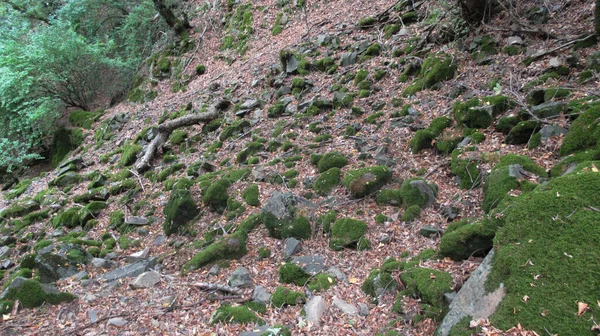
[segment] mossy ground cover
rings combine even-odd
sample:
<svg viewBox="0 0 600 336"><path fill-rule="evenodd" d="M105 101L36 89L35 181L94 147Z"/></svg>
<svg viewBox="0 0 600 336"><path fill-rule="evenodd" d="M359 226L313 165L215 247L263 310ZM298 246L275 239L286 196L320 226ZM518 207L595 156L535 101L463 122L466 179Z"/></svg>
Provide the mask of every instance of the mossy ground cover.
<svg viewBox="0 0 600 336"><path fill-rule="evenodd" d="M597 210L600 206L600 174L592 170L591 162L581 164L578 171L552 180L546 185L538 187L533 191L518 198L503 212L503 226L497 233L494 242L496 250L492 271L486 285L488 290L494 290L502 282L508 292L490 321L495 325L506 330L520 323L524 329L534 330L541 334L546 333L565 335L588 335L593 324L592 317L600 313L597 304L597 290L600 286L600 270L597 261L600 257L597 246L600 242L600 231L596 228L600 218L600 214ZM588 310L579 317L578 313L578 302L589 304ZM600 163L595 161L597 167Z"/></svg>

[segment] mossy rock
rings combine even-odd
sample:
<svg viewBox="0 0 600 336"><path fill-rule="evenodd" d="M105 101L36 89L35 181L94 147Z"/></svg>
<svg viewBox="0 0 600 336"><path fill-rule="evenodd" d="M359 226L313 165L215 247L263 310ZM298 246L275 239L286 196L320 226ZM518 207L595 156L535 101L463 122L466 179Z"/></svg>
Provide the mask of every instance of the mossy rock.
<svg viewBox="0 0 600 336"><path fill-rule="evenodd" d="M430 88L439 83L453 78L457 67L452 56L444 53L435 54L430 53L426 59L424 60L420 70L419 77L415 82L403 91L403 96L409 96L425 89Z"/></svg>
<svg viewBox="0 0 600 336"><path fill-rule="evenodd" d="M416 205L422 208L428 207L434 202L437 195L437 186L432 184L427 183L424 179L420 178L412 178L403 182L400 189L401 195L405 205L409 207L413 205Z"/></svg>
<svg viewBox="0 0 600 336"><path fill-rule="evenodd" d="M291 290L285 287L279 286L273 293L271 297L271 302L275 307L280 308L284 306L291 305L297 305L306 302L306 296L304 293Z"/></svg>
<svg viewBox="0 0 600 336"><path fill-rule="evenodd" d="M332 227L330 243L329 244L330 248L336 250L340 250L346 247L356 246L361 238L363 237L367 229L367 225L364 221L348 218L343 218L336 220Z"/></svg>
<svg viewBox="0 0 600 336"><path fill-rule="evenodd" d="M337 211L333 210L331 210L326 213L322 215L317 219L317 223L322 227L324 233L329 233L331 230L331 225L335 222L337 215Z"/></svg>
<svg viewBox="0 0 600 336"><path fill-rule="evenodd" d="M103 110L99 110L94 112L82 111L74 111L69 114L69 121L72 126L76 127L80 127L86 129L91 129L93 124L101 117L104 112Z"/></svg>
<svg viewBox="0 0 600 336"><path fill-rule="evenodd" d="M295 284L299 286L303 286L307 283L310 278L310 275L304 271L301 267L295 264L291 263L285 263L280 267L278 271L279 277L279 282L284 283Z"/></svg>
<svg viewBox="0 0 600 336"><path fill-rule="evenodd" d="M445 116L441 116L433 119L428 128L435 136L439 136L442 132L444 130L452 125L452 121L449 117Z"/></svg>
<svg viewBox="0 0 600 336"><path fill-rule="evenodd" d="M262 219L271 237L279 239L284 239L289 237L293 237L301 240L311 238L311 227L309 219L307 217L299 216L289 220L281 220L270 213L262 213Z"/></svg>
<svg viewBox="0 0 600 336"><path fill-rule="evenodd" d="M312 278L308 286L309 290L314 292L315 291L324 291L328 289L333 285L336 284L336 279L333 277L327 274L322 273L315 276L317 277Z"/></svg>
<svg viewBox="0 0 600 336"><path fill-rule="evenodd" d="M223 212L227 206L227 201L229 197L227 190L232 183L227 179L219 179L211 184L206 190L203 194L203 202L209 206L212 211L219 213Z"/></svg>
<svg viewBox="0 0 600 336"><path fill-rule="evenodd" d="M165 217L165 221L163 225L163 230L166 235L170 235L179 232L190 221L198 215L199 211L196 204L188 190L182 189L176 189L171 192L169 200L163 211Z"/></svg>
<svg viewBox="0 0 600 336"><path fill-rule="evenodd" d="M376 191L388 182L390 181L392 174L389 168L385 166L372 166L349 171L346 173L342 182L344 186L348 189L353 198L359 198L364 197Z"/></svg>
<svg viewBox="0 0 600 336"><path fill-rule="evenodd" d="M399 206L403 204L401 193L399 189L383 189L378 192L376 197L375 200L377 204L386 204L394 206Z"/></svg>
<svg viewBox="0 0 600 336"><path fill-rule="evenodd" d="M412 205L408 207L407 208L402 215L402 221L407 222L411 222L417 218L420 215L421 211L421 207L418 205Z"/></svg>
<svg viewBox="0 0 600 336"><path fill-rule="evenodd" d="M487 219L472 222L467 219L451 223L441 238L439 248L439 255L443 257L449 257L453 260L458 261L465 260L471 257L482 257L486 255L492 247L494 238L497 228L496 223Z"/></svg>
<svg viewBox="0 0 600 336"><path fill-rule="evenodd" d="M78 208L70 208L62 212L52 219L53 227L59 227L63 226L69 228L74 228L82 225L80 213Z"/></svg>
<svg viewBox="0 0 600 336"><path fill-rule="evenodd" d="M341 177L341 172L340 168L331 168L319 175L313 184L313 188L315 192L319 195L323 196L327 195L340 183Z"/></svg>
<svg viewBox="0 0 600 336"><path fill-rule="evenodd" d="M507 195L511 190L521 190L526 180L521 177L520 171L521 169L542 177L547 177L546 171L541 167L536 164L529 157L516 155L512 154L508 154L500 159L500 161L492 170L486 179L483 190L484 196L482 207L486 213L497 206Z"/></svg>
<svg viewBox="0 0 600 336"><path fill-rule="evenodd" d="M57 304L68 301L73 301L76 297L69 293L63 292L59 292L55 289L48 287L34 280L24 280L19 287L10 289L6 298L11 300L15 299L19 301L23 307L30 308L38 307L47 302L53 304Z"/></svg>
<svg viewBox="0 0 600 336"><path fill-rule="evenodd" d="M59 128L54 135L53 142L51 148L51 154L50 158L52 167L55 168L63 161L71 151L79 147L82 143L84 139L83 132L79 129L75 129Z"/></svg>
<svg viewBox="0 0 600 336"><path fill-rule="evenodd" d="M243 257L247 252L246 244L247 232L243 230L241 230L219 239L215 242L204 249L204 250L197 254L183 266L182 273L184 273L198 269L201 267L214 263L220 260L235 259Z"/></svg>
<svg viewBox="0 0 600 336"><path fill-rule="evenodd" d="M236 134L243 133L245 129L249 128L251 125L249 121L245 119L239 119L234 121L229 125L224 128L219 136L219 139L221 142L226 140Z"/></svg>
<svg viewBox="0 0 600 336"><path fill-rule="evenodd" d="M26 192L31 185L33 181L32 179L26 179L20 181L15 185L6 193L5 198L8 199L14 199L20 196Z"/></svg>
<svg viewBox="0 0 600 336"><path fill-rule="evenodd" d="M522 121L512 128L506 137L504 141L508 144L516 145L523 144L527 143L534 134L538 133L541 128L541 123L537 121L531 120Z"/></svg>
<svg viewBox="0 0 600 336"><path fill-rule="evenodd" d="M595 303L597 299L598 277L599 269L597 261L600 256L597 247L600 236L597 225L600 219L600 213L590 207L600 205L600 174L592 170L592 163L598 168L600 161L581 163L574 172L553 179L547 184L517 198L502 208L501 227L497 232L494 241L495 253L492 263L492 268L486 283L486 290L493 291L503 284L507 292L490 320L494 326L506 330L520 323L525 330L532 330L541 335L550 330L552 334L567 335L588 335L593 324L589 317L600 314L600 308L595 304L589 304L587 311L580 317L577 313L578 302ZM523 300L526 295L530 300Z"/></svg>
<svg viewBox="0 0 600 336"><path fill-rule="evenodd" d="M254 184L252 184L246 188L242 194L242 196L248 205L254 206L258 206L260 205L259 196L259 190L258 185Z"/></svg>
<svg viewBox="0 0 600 336"><path fill-rule="evenodd" d="M323 155L318 161L317 166L319 173L323 173L331 168L342 168L348 164L348 161L344 154L337 152L330 152Z"/></svg>
<svg viewBox="0 0 600 336"><path fill-rule="evenodd" d="M373 268L361 286L362 291L366 294L376 299L385 293L393 293L398 288L398 284L391 274L391 272L403 270L406 263L398 261L392 257L383 262L380 269Z"/></svg>
<svg viewBox="0 0 600 336"><path fill-rule="evenodd" d="M451 162L451 170L453 174L459 177L460 181L460 189L471 189L477 187L481 184L482 174L478 167L480 162L478 155L474 152L465 152L459 149L452 151Z"/></svg>
<svg viewBox="0 0 600 336"><path fill-rule="evenodd" d="M574 152L596 146L600 143L600 107L592 107L579 116L571 125L568 132L563 141L560 151L560 156L565 156Z"/></svg>
<svg viewBox="0 0 600 336"><path fill-rule="evenodd" d="M87 221L95 218L100 215L101 211L105 209L106 209L107 205L106 202L100 201L92 201L83 208L80 211L80 221L82 225L86 223Z"/></svg>
<svg viewBox="0 0 600 336"><path fill-rule="evenodd" d="M236 157L236 161L239 163L243 163L247 161L248 157L249 157L255 154L264 150L265 149L263 144L259 142L255 141L250 141L243 150L238 153Z"/></svg>
<svg viewBox="0 0 600 336"><path fill-rule="evenodd" d="M221 322L229 324L230 323L247 324L251 323L255 323L261 325L266 324L263 320L259 318L257 314L246 305L239 306L235 306L227 304L223 304L211 315L209 322L212 325Z"/></svg>
<svg viewBox="0 0 600 336"><path fill-rule="evenodd" d="M134 144L130 142L126 142L121 149L121 156L119 160L119 165L120 167L124 167L132 165L136 161L137 157L137 155L141 152L142 148L141 146Z"/></svg>
<svg viewBox="0 0 600 336"><path fill-rule="evenodd" d="M187 136L188 138L188 133L185 131L178 129L179 130L174 130L171 134L168 139L171 144L175 145L179 145L186 141Z"/></svg>
<svg viewBox="0 0 600 336"><path fill-rule="evenodd" d="M446 272L434 269L426 268L416 267L403 271L400 277L409 292L411 292L416 296L420 297L423 302L430 304L435 307L442 307L444 304L444 294L452 291L452 287L453 281L451 276Z"/></svg>
<svg viewBox="0 0 600 336"><path fill-rule="evenodd" d="M585 161L600 160L600 148L597 147L596 149L592 149L580 151L563 158L551 169L551 176L556 177L560 176L569 171L579 163L581 163Z"/></svg>
<svg viewBox="0 0 600 336"><path fill-rule="evenodd" d="M414 135L410 142L410 147L413 154L417 154L422 150L428 148L433 148L433 142L435 138L435 134L428 129L424 129L422 130L417 130Z"/></svg>

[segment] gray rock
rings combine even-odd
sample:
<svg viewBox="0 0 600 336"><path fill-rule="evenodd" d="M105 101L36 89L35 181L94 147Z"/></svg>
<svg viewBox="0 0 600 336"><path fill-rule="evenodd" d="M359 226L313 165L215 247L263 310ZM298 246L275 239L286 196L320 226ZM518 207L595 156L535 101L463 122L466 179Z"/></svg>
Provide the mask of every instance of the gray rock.
<svg viewBox="0 0 600 336"><path fill-rule="evenodd" d="M247 110L253 109L261 105L257 99L247 99L240 107L240 109L249 109Z"/></svg>
<svg viewBox="0 0 600 336"><path fill-rule="evenodd" d="M0 246L4 246L16 243L16 238L12 236L3 236L1 237L0 238Z"/></svg>
<svg viewBox="0 0 600 336"><path fill-rule="evenodd" d="M128 225L142 226L149 225L149 221L147 218L140 216L127 216L125 219L124 223Z"/></svg>
<svg viewBox="0 0 600 336"><path fill-rule="evenodd" d="M93 258L90 263L94 268L103 268L107 267L108 264L108 260L101 258Z"/></svg>
<svg viewBox="0 0 600 336"><path fill-rule="evenodd" d="M444 231L441 229L435 227L429 226L424 226L419 232L422 236L426 237L430 237L434 236L438 237L442 235Z"/></svg>
<svg viewBox="0 0 600 336"><path fill-rule="evenodd" d="M432 188L426 181L422 180L413 180L409 182L411 186L418 189L422 195L427 197L427 201L423 208L427 207L433 204L434 200L435 202L436 191L432 189Z"/></svg>
<svg viewBox="0 0 600 336"><path fill-rule="evenodd" d="M145 236L149 235L150 231L148 228L142 227L138 227L135 232L141 236Z"/></svg>
<svg viewBox="0 0 600 336"><path fill-rule="evenodd" d="M399 29L401 30L396 34L399 36L406 36L410 34L409 30L403 27L403 28Z"/></svg>
<svg viewBox="0 0 600 336"><path fill-rule="evenodd" d="M298 68L298 61L295 56L291 56L286 62L285 69L286 73L291 74L296 73Z"/></svg>
<svg viewBox="0 0 600 336"><path fill-rule="evenodd" d="M0 300L6 298L10 289L17 289L21 287L25 281L31 280L26 278L18 276L18 277L14 278L8 287L0 295ZM51 284L41 283L41 288L45 294L60 294L60 293L54 284Z"/></svg>
<svg viewBox="0 0 600 336"><path fill-rule="evenodd" d="M562 65L562 63L561 59L557 57L554 57L549 60L549 67L554 68L558 67Z"/></svg>
<svg viewBox="0 0 600 336"><path fill-rule="evenodd" d="M150 288L154 286L159 282L161 278L159 273L155 271L149 271L141 274L136 277L130 284L130 289L137 289Z"/></svg>
<svg viewBox="0 0 600 336"><path fill-rule="evenodd" d="M175 306L177 299L178 298L174 295L170 295L162 297L158 301L159 303L162 308L167 310L171 309Z"/></svg>
<svg viewBox="0 0 600 336"><path fill-rule="evenodd" d="M566 134L568 130L562 127L554 125L548 124L542 127L540 131L542 141L548 140L550 137Z"/></svg>
<svg viewBox="0 0 600 336"><path fill-rule="evenodd" d="M7 269L12 267L13 265L14 267L14 262L8 258L0 263L0 268L3 269Z"/></svg>
<svg viewBox="0 0 600 336"><path fill-rule="evenodd" d="M344 53L341 58L341 65L343 66L347 66L355 64L357 60L358 53L354 52L350 52L352 53Z"/></svg>
<svg viewBox="0 0 600 336"><path fill-rule="evenodd" d="M7 246L3 246L1 247L0 248L0 259L6 258L10 256L12 254L13 250L13 249Z"/></svg>
<svg viewBox="0 0 600 336"><path fill-rule="evenodd" d="M359 311L357 307L356 306L345 301L334 297L333 302L333 306L334 306L343 312L344 314L352 316L357 315Z"/></svg>
<svg viewBox="0 0 600 336"><path fill-rule="evenodd" d="M163 235L160 235L156 237L153 243L154 245L155 246L159 246L165 243L167 239L167 237Z"/></svg>
<svg viewBox="0 0 600 336"><path fill-rule="evenodd" d="M270 301L271 295L264 287L260 286L256 286L254 289L253 293L252 298L254 302L262 303L266 304Z"/></svg>
<svg viewBox="0 0 600 336"><path fill-rule="evenodd" d="M443 299L449 304L451 304L454 300L456 297L457 293L454 291L452 292L444 293Z"/></svg>
<svg viewBox="0 0 600 336"><path fill-rule="evenodd" d="M443 336L449 335L451 328L463 318L467 316L471 316L473 320L482 319L486 319L494 313L505 294L505 289L501 287L492 292L487 292L484 287L485 282L488 275L491 270L491 263L494 253L493 249L486 257L480 266L474 271L453 300L449 307L449 311L438 328L438 335Z"/></svg>
<svg viewBox="0 0 600 336"><path fill-rule="evenodd" d="M284 253L284 258L288 258L298 253L302 250L301 242L295 238L293 237L288 237L285 242Z"/></svg>
<svg viewBox="0 0 600 336"><path fill-rule="evenodd" d="M240 334L240 336L254 336L273 335L279 335L280 329L278 328L273 328L269 326L265 325L261 325L263 326L257 326L255 327L251 330L245 331Z"/></svg>
<svg viewBox="0 0 600 336"><path fill-rule="evenodd" d="M554 102L551 101L531 107L531 112L540 118L544 118L556 116L561 114L565 106L564 102Z"/></svg>
<svg viewBox="0 0 600 336"><path fill-rule="evenodd" d="M98 310L94 309L92 309L88 311L88 315L89 317L90 323L96 323L97 320L98 322Z"/></svg>
<svg viewBox="0 0 600 336"><path fill-rule="evenodd" d="M322 46L329 44L331 41L331 37L330 35L322 34L320 35L318 35L316 39L317 44L321 45Z"/></svg>
<svg viewBox="0 0 600 336"><path fill-rule="evenodd" d="M243 288L246 287L250 287L254 284L251 278L248 270L244 267L237 267L232 273L228 281L229 285L233 287L239 287Z"/></svg>
<svg viewBox="0 0 600 336"><path fill-rule="evenodd" d="M79 281L89 276L88 272L84 271L79 271L79 272L74 275L73 274L73 279Z"/></svg>
<svg viewBox="0 0 600 336"><path fill-rule="evenodd" d="M337 280L338 281L346 283L349 283L349 281L346 275L336 266L331 266L326 272L326 274L336 278Z"/></svg>
<svg viewBox="0 0 600 336"><path fill-rule="evenodd" d="M369 314L369 308L367 304L363 303L358 303L358 307L359 311L358 314L361 316L368 316Z"/></svg>
<svg viewBox="0 0 600 336"><path fill-rule="evenodd" d="M291 262L301 267L303 271L311 275L316 275L320 273L324 269L325 265L324 264L325 260L322 256L312 255L307 256L299 256L294 258Z"/></svg>
<svg viewBox="0 0 600 336"><path fill-rule="evenodd" d="M391 239L391 237L387 234L385 233L381 235L378 240L380 244L389 244Z"/></svg>
<svg viewBox="0 0 600 336"><path fill-rule="evenodd" d="M108 281L112 281L120 279L127 277L135 277L155 267L157 263L157 259L154 257L147 260L138 261L138 262L131 264L125 266L101 275L99 278Z"/></svg>
<svg viewBox="0 0 600 336"><path fill-rule="evenodd" d="M257 166L252 169L251 174L254 181L257 182L264 181L266 177L265 169L264 166L260 165L262 166Z"/></svg>
<svg viewBox="0 0 600 336"><path fill-rule="evenodd" d="M130 262L129 263L138 261L148 259L150 249L148 248L146 248L142 250L131 254L125 257L126 262Z"/></svg>
<svg viewBox="0 0 600 336"><path fill-rule="evenodd" d="M215 264L209 269L208 274L210 276L216 276L218 275L220 271L220 267L219 266Z"/></svg>
<svg viewBox="0 0 600 336"><path fill-rule="evenodd" d="M453 206L449 205L444 207L443 207L440 212L442 216L448 220L452 221L453 220L457 217L459 213L459 209Z"/></svg>
<svg viewBox="0 0 600 336"><path fill-rule="evenodd" d="M511 46L515 45L519 45L520 46L524 44L523 40L521 37L517 36L509 36L507 40L507 45Z"/></svg>
<svg viewBox="0 0 600 336"><path fill-rule="evenodd" d="M40 282L45 283L49 283L75 275L79 271L71 261L64 257L53 253L49 253L36 256L35 260L39 270Z"/></svg>
<svg viewBox="0 0 600 336"><path fill-rule="evenodd" d="M315 296L309 300L305 305L303 309L306 314L307 321L311 322L318 327L320 324L320 319L323 314L327 311L328 307L327 303L325 301L322 296Z"/></svg>
<svg viewBox="0 0 600 336"><path fill-rule="evenodd" d="M513 165L509 165L509 176L512 177L519 179L523 178L523 172L526 170L524 170L522 165L518 164L511 164Z"/></svg>
<svg viewBox="0 0 600 336"><path fill-rule="evenodd" d="M296 210L300 200L297 196L290 192L283 192L275 191L269 200L261 210L262 213L270 214L279 220L288 222L294 219Z"/></svg>
<svg viewBox="0 0 600 336"><path fill-rule="evenodd" d="M107 323L109 324L107 325L112 325L118 327L122 327L129 322L125 319L121 317L116 317L109 319Z"/></svg>

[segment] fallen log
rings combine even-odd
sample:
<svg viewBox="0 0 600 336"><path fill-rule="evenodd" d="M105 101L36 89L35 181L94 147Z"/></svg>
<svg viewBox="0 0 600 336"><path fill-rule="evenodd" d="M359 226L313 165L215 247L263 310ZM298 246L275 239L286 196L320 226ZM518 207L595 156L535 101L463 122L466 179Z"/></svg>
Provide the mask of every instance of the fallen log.
<svg viewBox="0 0 600 336"><path fill-rule="evenodd" d="M143 155L139 158L135 164L135 168L138 173L142 173L150 168L150 162L157 151L160 150L167 141L171 133L175 130L179 128L213 120L219 116L221 110L229 106L229 101L219 101L219 102L209 107L207 112L196 114L192 114L168 121L158 126L158 133L144 151Z"/></svg>

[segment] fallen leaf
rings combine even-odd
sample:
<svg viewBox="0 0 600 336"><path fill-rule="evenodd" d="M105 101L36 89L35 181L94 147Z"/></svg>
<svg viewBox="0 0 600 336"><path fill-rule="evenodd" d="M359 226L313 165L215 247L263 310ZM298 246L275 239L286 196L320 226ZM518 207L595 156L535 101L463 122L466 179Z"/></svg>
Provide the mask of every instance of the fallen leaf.
<svg viewBox="0 0 600 336"><path fill-rule="evenodd" d="M326 279L330 282L328 283L333 283L333 279L330 277L329 277Z"/></svg>
<svg viewBox="0 0 600 336"><path fill-rule="evenodd" d="M588 308L588 304L587 304L583 302L578 302L578 311L577 316L582 316Z"/></svg>
<svg viewBox="0 0 600 336"><path fill-rule="evenodd" d="M592 163L592 171L595 172L599 172L598 168Z"/></svg>
<svg viewBox="0 0 600 336"><path fill-rule="evenodd" d="M430 277L429 275L430 279L436 279L436 276L432 273L430 273Z"/></svg>
<svg viewBox="0 0 600 336"><path fill-rule="evenodd" d="M549 310L544 310L540 313L542 314L540 315L545 317L547 315L547 311Z"/></svg>
<svg viewBox="0 0 600 336"><path fill-rule="evenodd" d="M351 277L350 279L349 277L349 281L351 284L355 284L359 283L359 280L357 278L353 277Z"/></svg>
<svg viewBox="0 0 600 336"><path fill-rule="evenodd" d="M529 298L529 296L525 295L522 300L522 302L526 302L524 303L528 302Z"/></svg>

